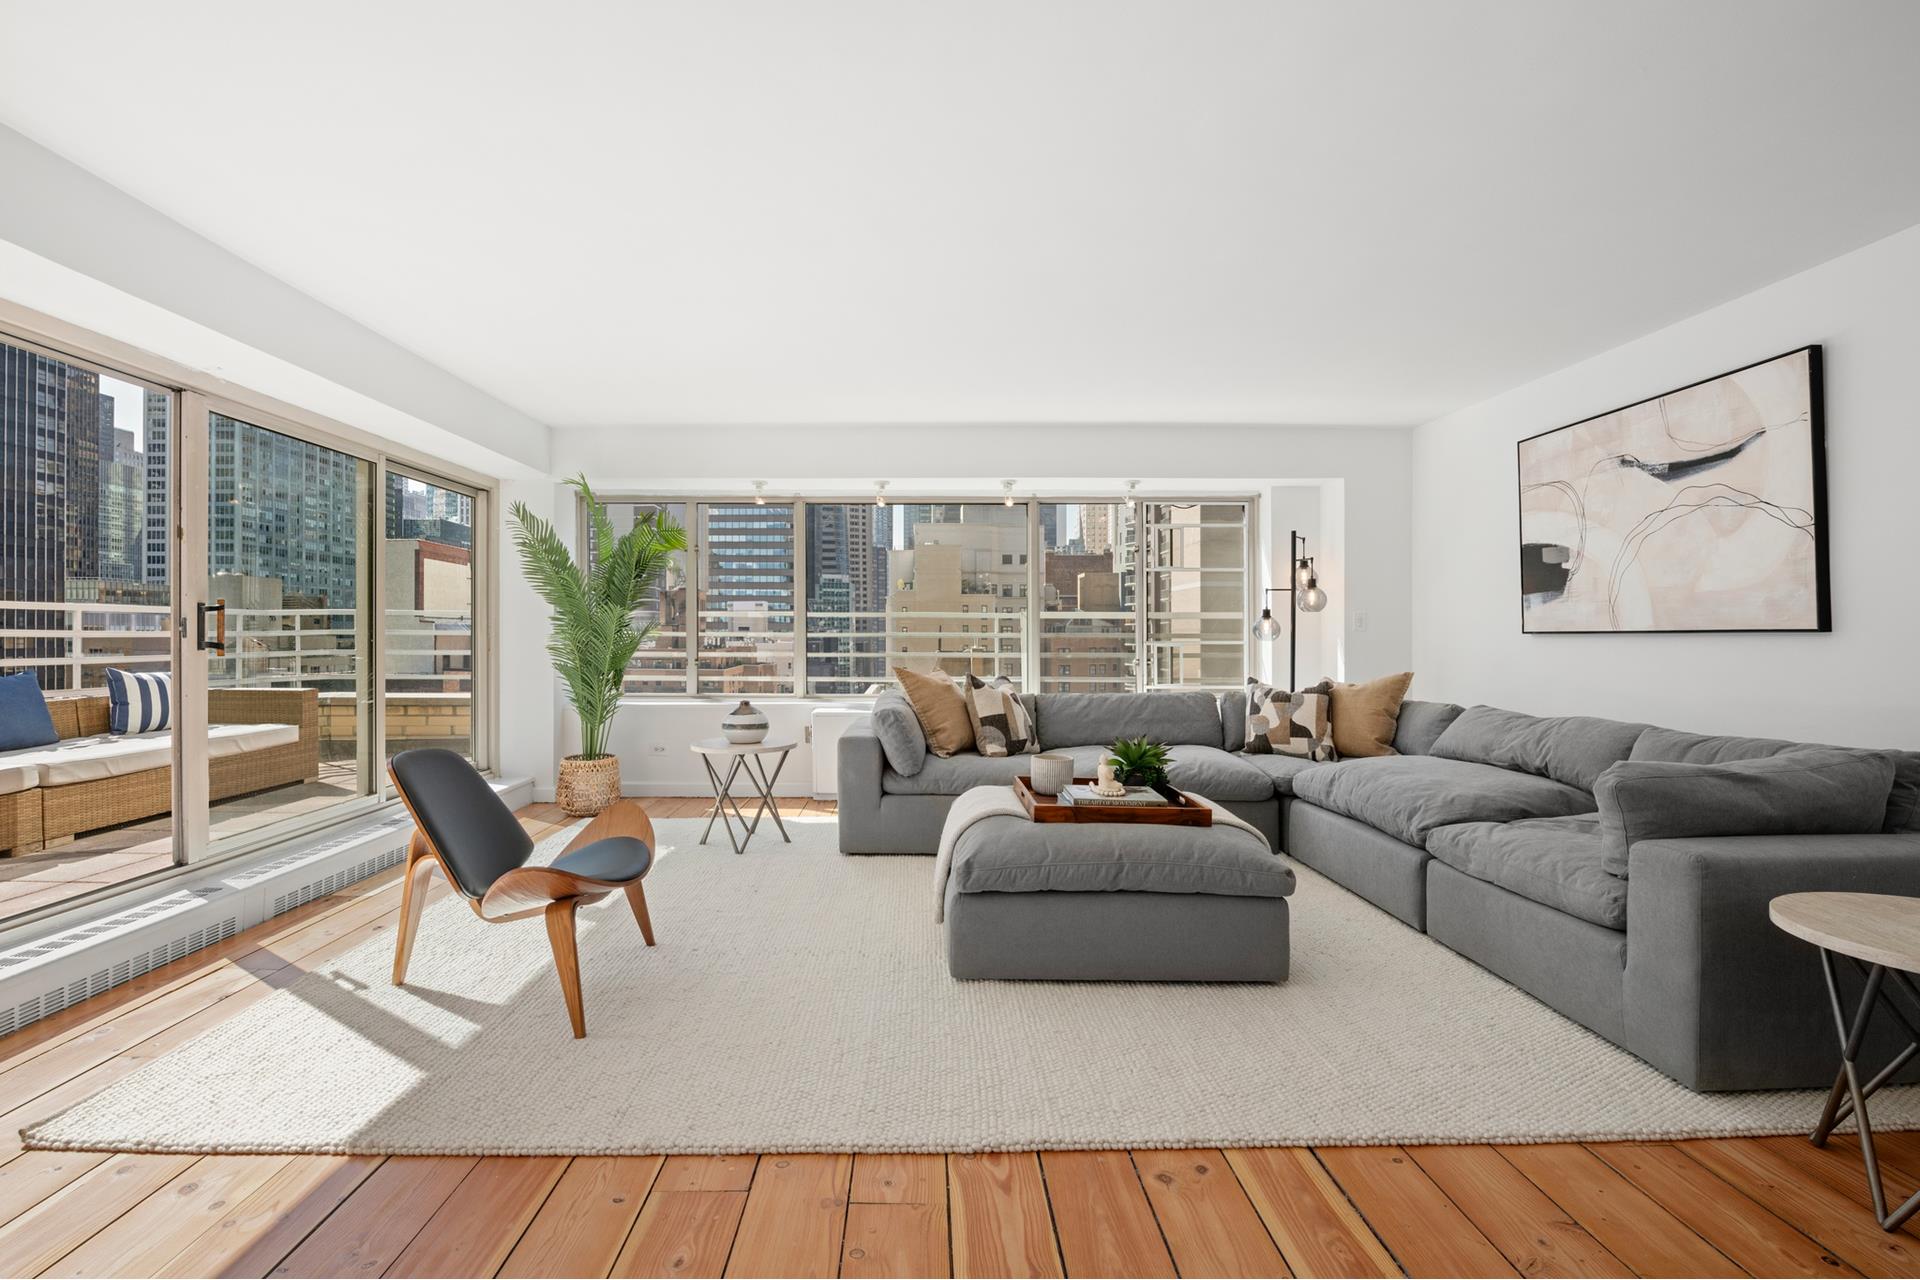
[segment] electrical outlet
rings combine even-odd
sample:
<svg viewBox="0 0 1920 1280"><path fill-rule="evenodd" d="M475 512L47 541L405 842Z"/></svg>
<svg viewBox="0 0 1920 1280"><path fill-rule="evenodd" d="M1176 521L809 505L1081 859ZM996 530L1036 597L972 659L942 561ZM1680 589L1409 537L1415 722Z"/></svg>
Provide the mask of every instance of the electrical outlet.
<svg viewBox="0 0 1920 1280"><path fill-rule="evenodd" d="M1368 615L1364 612L1356 612L1353 617L1353 629L1356 633L1366 631L1368 626Z"/></svg>

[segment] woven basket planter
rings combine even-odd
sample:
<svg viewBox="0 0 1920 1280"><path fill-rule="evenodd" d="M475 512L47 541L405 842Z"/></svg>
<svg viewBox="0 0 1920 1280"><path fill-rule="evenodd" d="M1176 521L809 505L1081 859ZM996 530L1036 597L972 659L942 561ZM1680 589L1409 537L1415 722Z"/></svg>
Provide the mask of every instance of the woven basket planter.
<svg viewBox="0 0 1920 1280"><path fill-rule="evenodd" d="M570 755L562 760L556 789L556 801L570 816L583 817L597 815L616 801L620 794L619 760L617 756L608 755L593 759Z"/></svg>

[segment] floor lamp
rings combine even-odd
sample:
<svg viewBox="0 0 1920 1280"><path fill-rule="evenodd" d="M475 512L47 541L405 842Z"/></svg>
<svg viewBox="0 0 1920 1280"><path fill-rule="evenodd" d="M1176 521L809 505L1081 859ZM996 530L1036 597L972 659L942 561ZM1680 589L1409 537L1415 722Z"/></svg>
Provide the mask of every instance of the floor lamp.
<svg viewBox="0 0 1920 1280"><path fill-rule="evenodd" d="M1297 530L1290 533L1290 562L1287 587L1264 589L1261 616L1252 629L1253 636L1258 640L1271 641L1279 637L1283 628L1265 601L1270 594L1283 593L1289 595L1289 613L1316 613L1324 609L1328 602L1327 594L1318 584L1313 558L1306 554L1307 540ZM1289 642L1288 691L1297 688L1297 653L1298 619L1294 618L1286 629Z"/></svg>

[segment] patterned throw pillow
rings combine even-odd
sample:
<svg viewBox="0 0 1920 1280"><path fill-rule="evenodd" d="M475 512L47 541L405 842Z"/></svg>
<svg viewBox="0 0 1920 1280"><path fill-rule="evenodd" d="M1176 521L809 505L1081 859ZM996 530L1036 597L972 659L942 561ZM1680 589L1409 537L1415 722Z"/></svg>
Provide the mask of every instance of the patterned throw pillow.
<svg viewBox="0 0 1920 1280"><path fill-rule="evenodd" d="M139 734L167 729L170 723L171 701L171 677L164 673L135 673L109 667L107 673L110 713L109 730L114 735Z"/></svg>
<svg viewBox="0 0 1920 1280"><path fill-rule="evenodd" d="M997 677L990 685L972 674L966 677L967 712L973 728L976 749L982 756L999 757L1029 753L1038 750L1030 719L1014 685L1006 677Z"/></svg>
<svg viewBox="0 0 1920 1280"><path fill-rule="evenodd" d="M1314 761L1331 761L1338 758L1333 742L1330 711L1331 683L1325 680L1304 690L1288 692L1249 678L1245 752L1256 754L1279 754L1301 756Z"/></svg>

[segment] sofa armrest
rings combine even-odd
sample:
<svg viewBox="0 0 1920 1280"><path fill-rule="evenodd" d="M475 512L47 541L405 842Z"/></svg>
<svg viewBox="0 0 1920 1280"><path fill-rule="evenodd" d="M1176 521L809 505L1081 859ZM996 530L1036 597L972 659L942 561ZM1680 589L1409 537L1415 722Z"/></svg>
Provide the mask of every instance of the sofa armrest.
<svg viewBox="0 0 1920 1280"><path fill-rule="evenodd" d="M1675 838L1637 842L1629 850L1625 1012L1628 1048L1695 1089L1806 1087L1830 1083L1838 1057L1824 982L1812 947L1774 927L1768 916L1769 901L1782 894L1823 889L1920 895L1920 833Z"/></svg>
<svg viewBox="0 0 1920 1280"><path fill-rule="evenodd" d="M881 742L870 725L860 725L845 732L838 742L837 787L838 804L843 809L851 802L877 808L882 791L882 777L887 764Z"/></svg>
<svg viewBox="0 0 1920 1280"><path fill-rule="evenodd" d="M869 723L846 730L839 740L837 768L837 819L841 852L866 852L885 847L882 817L882 778L887 765L881 742Z"/></svg>

